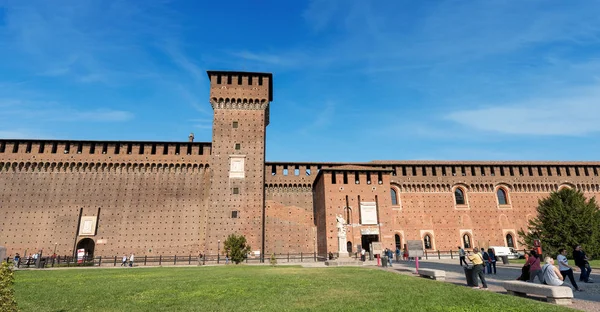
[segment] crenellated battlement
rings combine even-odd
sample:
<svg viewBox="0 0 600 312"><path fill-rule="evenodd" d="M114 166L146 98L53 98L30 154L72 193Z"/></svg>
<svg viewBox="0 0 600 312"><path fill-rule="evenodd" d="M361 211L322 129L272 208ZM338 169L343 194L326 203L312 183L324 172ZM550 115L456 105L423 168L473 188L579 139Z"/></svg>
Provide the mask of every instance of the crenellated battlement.
<svg viewBox="0 0 600 312"><path fill-rule="evenodd" d="M62 159L85 161L107 161L111 162L122 161L149 161L153 162L165 160L176 161L194 160L198 162L207 162L211 152L212 144L208 142L151 142L129 141L85 141L63 140L20 140L2 139L0 143L0 158L9 161L17 161L27 159L58 161Z"/></svg>

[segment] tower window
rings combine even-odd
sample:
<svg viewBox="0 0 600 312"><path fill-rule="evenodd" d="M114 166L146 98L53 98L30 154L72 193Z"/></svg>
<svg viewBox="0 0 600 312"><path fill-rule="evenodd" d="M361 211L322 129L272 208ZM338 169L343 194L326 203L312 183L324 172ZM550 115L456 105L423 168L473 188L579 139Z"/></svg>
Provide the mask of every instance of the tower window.
<svg viewBox="0 0 600 312"><path fill-rule="evenodd" d="M83 145L82 143L78 143L77 150L77 154L81 154L82 153Z"/></svg>
<svg viewBox="0 0 600 312"><path fill-rule="evenodd" d="M238 211L235 210L231 212L231 218L238 218Z"/></svg>
<svg viewBox="0 0 600 312"><path fill-rule="evenodd" d="M102 154L107 154L108 144L106 143L104 143L102 149ZM53 145L53 153L55 153L55 148Z"/></svg>
<svg viewBox="0 0 600 312"><path fill-rule="evenodd" d="M240 150L241 148L241 144L240 143L236 143L235 146L235 150Z"/></svg>
<svg viewBox="0 0 600 312"><path fill-rule="evenodd" d="M234 195L238 195L240 192L238 187L234 187L233 189L233 193Z"/></svg>
<svg viewBox="0 0 600 312"><path fill-rule="evenodd" d="M91 143L90 146L89 153L91 154L95 154L95 143Z"/></svg>
<svg viewBox="0 0 600 312"><path fill-rule="evenodd" d="M238 128L238 121L233 121L232 126L234 128Z"/></svg>
<svg viewBox="0 0 600 312"><path fill-rule="evenodd" d="M156 144L153 143L151 147L151 155L155 155L156 153Z"/></svg>
<svg viewBox="0 0 600 312"><path fill-rule="evenodd" d="M114 154L119 154L120 152L120 143L116 143L114 151Z"/></svg>
<svg viewBox="0 0 600 312"><path fill-rule="evenodd" d="M32 143L30 142L28 142L26 146L26 153L31 153Z"/></svg>
<svg viewBox="0 0 600 312"><path fill-rule="evenodd" d="M6 144L7 143L3 142L1 143L0 144L0 153L4 153L5 152ZM43 142L42 145L43 147Z"/></svg>
<svg viewBox="0 0 600 312"><path fill-rule="evenodd" d="M38 153L44 153L45 144L44 142L40 142ZM2 149L1 153L2 151L3 153L3 149L1 146L0 149Z"/></svg>
<svg viewBox="0 0 600 312"><path fill-rule="evenodd" d="M68 143L65 143L65 147L64 152L65 154L69 154L70 152L70 143L66 142Z"/></svg>
<svg viewBox="0 0 600 312"><path fill-rule="evenodd" d="M163 155L167 155L168 153L168 144L164 144L163 149Z"/></svg>
<svg viewBox="0 0 600 312"><path fill-rule="evenodd" d="M343 184L348 184L348 174L345 170L343 173Z"/></svg>
<svg viewBox="0 0 600 312"><path fill-rule="evenodd" d="M130 143L128 143L127 148L127 154L132 154L132 144Z"/></svg>
<svg viewBox="0 0 600 312"><path fill-rule="evenodd" d="M260 76L258 78L258 83L261 87L263 84L263 78L264 77Z"/></svg>
<svg viewBox="0 0 600 312"><path fill-rule="evenodd" d="M424 237L424 245L425 249L432 249L432 239L430 235L428 234L427 233Z"/></svg>
<svg viewBox="0 0 600 312"><path fill-rule="evenodd" d="M391 200L393 206L398 205L398 199L396 189L392 188L390 190L391 196Z"/></svg>
<svg viewBox="0 0 600 312"><path fill-rule="evenodd" d="M465 205L465 201L464 192L461 188L456 188L454 193L455 195L455 201L456 205Z"/></svg>
<svg viewBox="0 0 600 312"><path fill-rule="evenodd" d="M144 150L145 144L140 144L139 147L139 154L142 155L144 154Z"/></svg>
<svg viewBox="0 0 600 312"><path fill-rule="evenodd" d="M498 203L501 205L507 205L507 198L505 190L501 188L500 187L497 191L497 193Z"/></svg>

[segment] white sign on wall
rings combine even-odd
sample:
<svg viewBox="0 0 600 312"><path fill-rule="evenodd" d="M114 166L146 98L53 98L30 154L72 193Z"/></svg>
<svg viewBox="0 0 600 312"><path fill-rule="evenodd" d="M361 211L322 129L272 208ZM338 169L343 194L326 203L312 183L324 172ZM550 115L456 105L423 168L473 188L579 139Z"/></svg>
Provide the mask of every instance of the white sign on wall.
<svg viewBox="0 0 600 312"><path fill-rule="evenodd" d="M374 202L362 202L360 203L361 215L361 224L378 224L376 205L376 203Z"/></svg>
<svg viewBox="0 0 600 312"><path fill-rule="evenodd" d="M81 236L91 236L95 235L96 225L97 220L96 216L82 216L81 218L81 222L79 234Z"/></svg>
<svg viewBox="0 0 600 312"><path fill-rule="evenodd" d="M244 170L245 156L230 156L230 168L229 177L232 178L243 178L245 177Z"/></svg>

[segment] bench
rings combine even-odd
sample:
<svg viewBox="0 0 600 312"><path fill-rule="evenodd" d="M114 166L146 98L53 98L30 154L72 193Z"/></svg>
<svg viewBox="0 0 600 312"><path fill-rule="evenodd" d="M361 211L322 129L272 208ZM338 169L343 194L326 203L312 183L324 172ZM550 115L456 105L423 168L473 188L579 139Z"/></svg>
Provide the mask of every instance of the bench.
<svg viewBox="0 0 600 312"><path fill-rule="evenodd" d="M446 275L444 270L424 269L419 268L418 271L419 276L424 277L431 278L434 280L445 281L445 279Z"/></svg>
<svg viewBox="0 0 600 312"><path fill-rule="evenodd" d="M567 305L572 304L573 294L571 287L561 286L553 286L542 284L538 284L520 281L503 281L503 287L507 290L508 294L524 297L528 294L532 294L547 297L547 302L560 305Z"/></svg>

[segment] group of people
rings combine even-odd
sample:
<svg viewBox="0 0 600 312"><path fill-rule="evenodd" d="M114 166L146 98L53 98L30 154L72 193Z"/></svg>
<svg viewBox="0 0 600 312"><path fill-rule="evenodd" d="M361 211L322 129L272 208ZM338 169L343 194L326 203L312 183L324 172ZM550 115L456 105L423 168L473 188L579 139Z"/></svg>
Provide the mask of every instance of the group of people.
<svg viewBox="0 0 600 312"><path fill-rule="evenodd" d="M482 274L497 274L496 264L497 258L493 249L489 248L486 253L485 248L481 248L479 252L476 247L473 251L477 254L480 254L482 259ZM459 264L462 266L469 266L466 260L467 252L460 246L458 246L459 258Z"/></svg>
<svg viewBox="0 0 600 312"><path fill-rule="evenodd" d="M135 259L134 253L132 253L128 259L126 255L123 255L122 259L122 263L121 266L128 267L126 266L133 267L134 263L134 259Z"/></svg>
<svg viewBox="0 0 600 312"><path fill-rule="evenodd" d="M571 286L564 284L565 278L568 277L573 289L577 291L582 291L576 282L574 276L574 271L577 267L581 270L579 281L586 283L593 283L593 280L590 278L591 270L587 256L579 244L573 251L573 256L576 267L571 267L568 262L567 256L567 250L563 248L559 249L559 253L557 257L558 267L554 265L555 263L554 259L548 256L544 258L545 265L541 266L541 257L536 250L532 250L527 256L527 260L525 264L522 268L522 273L518 280L530 282L535 282L535 276L540 283L556 286Z"/></svg>

